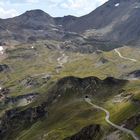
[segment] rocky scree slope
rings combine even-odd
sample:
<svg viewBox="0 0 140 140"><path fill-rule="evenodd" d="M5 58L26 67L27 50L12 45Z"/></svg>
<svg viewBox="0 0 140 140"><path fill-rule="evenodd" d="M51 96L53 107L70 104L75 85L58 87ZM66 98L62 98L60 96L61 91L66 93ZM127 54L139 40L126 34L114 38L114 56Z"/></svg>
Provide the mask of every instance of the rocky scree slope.
<svg viewBox="0 0 140 140"><path fill-rule="evenodd" d="M139 21L140 1L138 0L110 0L104 4L96 9L90 13L84 16L78 18L70 17L68 18L71 19L71 22L68 22L67 26L64 26L65 30L73 32L77 32L82 33L86 31L92 34L90 38L96 38L106 40L116 41L118 42L127 43L131 41L138 40L139 40L139 30L140 30L138 26L139 25ZM60 22L60 19L57 19L56 17L56 21ZM63 22L63 18L61 19ZM66 18L66 17L64 18L65 20Z"/></svg>
<svg viewBox="0 0 140 140"><path fill-rule="evenodd" d="M64 40L82 37L81 39L85 38L88 39L93 39L91 40L97 39L99 42L104 40L105 41L117 42L119 44L133 43L138 44L140 39L139 34L140 30L138 24L139 26L139 22L140 0L110 0L104 4L85 16L79 17L70 16L60 17L55 18L40 10L36 10L28 11L21 15L13 18L7 19L0 19L0 34L1 32L0 41L2 42L6 42L9 40L13 40L21 42L30 42L38 40L52 39L57 40Z"/></svg>

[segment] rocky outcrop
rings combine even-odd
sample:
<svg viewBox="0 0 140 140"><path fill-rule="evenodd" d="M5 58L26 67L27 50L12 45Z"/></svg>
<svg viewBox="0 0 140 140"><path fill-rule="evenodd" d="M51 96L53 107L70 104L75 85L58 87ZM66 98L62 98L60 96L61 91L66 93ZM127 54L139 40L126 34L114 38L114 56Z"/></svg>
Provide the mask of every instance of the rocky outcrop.
<svg viewBox="0 0 140 140"><path fill-rule="evenodd" d="M45 102L39 105L34 107L28 107L27 109L17 108L6 111L4 115L0 117L0 136L3 140L3 138L9 139L13 139L14 138L9 138L9 133L13 133L16 130L27 129L25 128L29 126L27 125L32 125L32 123L36 122L38 119L43 117L47 114L47 110ZM29 93L29 94L17 96L15 97L9 97L5 95L2 95L6 97L0 102L0 105L6 107L8 105L12 106L13 104L16 108L16 106L23 106L27 105L35 100L38 95L38 93Z"/></svg>
<svg viewBox="0 0 140 140"><path fill-rule="evenodd" d="M5 99L5 96L6 98L9 93L10 93L10 89L6 88L1 88L0 91L0 103L1 105L1 101Z"/></svg>
<svg viewBox="0 0 140 140"><path fill-rule="evenodd" d="M139 106L140 104L140 99L138 99L134 97L132 99L131 97L131 102L134 104Z"/></svg>
<svg viewBox="0 0 140 140"><path fill-rule="evenodd" d="M137 70L130 72L127 76L131 78L140 78L140 70Z"/></svg>
<svg viewBox="0 0 140 140"><path fill-rule="evenodd" d="M102 57L99 61L104 64L110 61L106 60L108 59Z"/></svg>
<svg viewBox="0 0 140 140"><path fill-rule="evenodd" d="M19 80L20 85L25 87L26 88L35 88L47 83L48 81L49 79L50 81L51 75L43 73L42 74L38 74L30 76L28 76L21 80Z"/></svg>
<svg viewBox="0 0 140 140"><path fill-rule="evenodd" d="M38 95L38 93L29 93L27 94L14 97L6 97L4 100L4 104L14 104L21 100L26 99L26 101L30 103L31 102L35 99L36 99L36 98Z"/></svg>
<svg viewBox="0 0 140 140"><path fill-rule="evenodd" d="M3 88L0 90L0 94L4 95L8 95L10 93L10 89L8 88Z"/></svg>
<svg viewBox="0 0 140 140"><path fill-rule="evenodd" d="M9 71L9 66L5 64L0 64L0 72L5 72Z"/></svg>
<svg viewBox="0 0 140 140"><path fill-rule="evenodd" d="M113 77L108 77L102 81L104 82L102 83L109 85L120 85L127 82L127 80L117 79Z"/></svg>
<svg viewBox="0 0 140 140"><path fill-rule="evenodd" d="M129 129L134 130L140 123L140 113L138 114L133 116L128 119L124 122L125 126L123 126Z"/></svg>
<svg viewBox="0 0 140 140"><path fill-rule="evenodd" d="M26 77L22 80L21 81L21 85L25 86L26 87L35 87L39 85L39 82L34 78L30 76L27 77Z"/></svg>
<svg viewBox="0 0 140 140"><path fill-rule="evenodd" d="M101 130L100 125L90 125L84 128L79 132L72 136L64 139L65 140L96 140L99 136L100 134L101 136L100 132L101 134Z"/></svg>
<svg viewBox="0 0 140 140"><path fill-rule="evenodd" d="M9 139L13 139L10 137L10 133L24 129L29 126L36 122L37 120L47 115L47 108L45 103L43 104L42 104L36 107L28 108L24 110L21 110L18 108L7 111L6 112L4 116L0 119L0 136L2 140L4 138Z"/></svg>

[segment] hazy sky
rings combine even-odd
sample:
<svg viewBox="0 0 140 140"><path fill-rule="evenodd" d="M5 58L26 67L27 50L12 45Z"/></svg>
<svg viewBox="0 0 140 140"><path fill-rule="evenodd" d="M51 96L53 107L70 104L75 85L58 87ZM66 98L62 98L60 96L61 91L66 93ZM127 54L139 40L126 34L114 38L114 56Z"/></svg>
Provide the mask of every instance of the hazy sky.
<svg viewBox="0 0 140 140"><path fill-rule="evenodd" d="M43 10L52 16L58 16L71 15L80 16L88 13L95 9L97 7L106 2L108 0L0 0L0 18L6 18L16 16L28 10L35 9L41 9Z"/></svg>

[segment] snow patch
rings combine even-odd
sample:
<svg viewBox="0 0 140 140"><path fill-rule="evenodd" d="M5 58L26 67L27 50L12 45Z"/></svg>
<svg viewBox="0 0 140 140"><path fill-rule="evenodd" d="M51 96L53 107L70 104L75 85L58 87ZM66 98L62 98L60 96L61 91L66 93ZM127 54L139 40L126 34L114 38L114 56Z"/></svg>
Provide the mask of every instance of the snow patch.
<svg viewBox="0 0 140 140"><path fill-rule="evenodd" d="M56 26L54 24L50 24L50 26L55 28Z"/></svg>
<svg viewBox="0 0 140 140"><path fill-rule="evenodd" d="M116 2L115 7L117 7L121 4L119 3L117 3Z"/></svg>
<svg viewBox="0 0 140 140"><path fill-rule="evenodd" d="M0 47L0 51L3 51L4 49L1 45Z"/></svg>
<svg viewBox="0 0 140 140"><path fill-rule="evenodd" d="M0 46L0 53L3 54L4 53L4 49L3 46Z"/></svg>
<svg viewBox="0 0 140 140"><path fill-rule="evenodd" d="M34 49L34 46L30 47L33 49Z"/></svg>
<svg viewBox="0 0 140 140"><path fill-rule="evenodd" d="M56 28L52 28L53 31L60 31Z"/></svg>
<svg viewBox="0 0 140 140"><path fill-rule="evenodd" d="M140 6L136 6L133 8L139 9L140 7Z"/></svg>

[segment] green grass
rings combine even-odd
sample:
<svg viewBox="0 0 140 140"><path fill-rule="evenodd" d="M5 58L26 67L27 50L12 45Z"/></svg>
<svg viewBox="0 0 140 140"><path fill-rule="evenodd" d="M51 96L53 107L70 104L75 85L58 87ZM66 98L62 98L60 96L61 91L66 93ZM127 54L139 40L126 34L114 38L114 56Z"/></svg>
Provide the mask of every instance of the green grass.
<svg viewBox="0 0 140 140"><path fill-rule="evenodd" d="M81 77L96 76L102 79L106 78L108 76L112 76L118 78L125 74L134 70L139 69L140 62L135 63L121 59L114 51L106 52L99 54L94 53L92 54L83 54L70 52L66 52L66 55L68 55L68 62L64 66L60 74L55 73L55 68L58 64L57 63L57 58L60 57L60 53L56 50L50 50L44 47L43 44L45 42L39 42L36 44L32 44L36 47L32 50L28 44L24 44L20 45L15 48L7 50L8 56L2 63L9 65L11 69L11 71L7 73L0 73L0 79L2 82L2 86L5 87L10 88L10 96L16 96L25 94L33 92L37 92L41 94L38 100L27 106L20 109L23 110L29 107L36 106L42 102L46 100L47 92L55 83L57 80L66 76L74 76ZM70 136L78 132L82 128L88 125L93 124L100 124L104 132L108 134L114 130L104 121L105 113L98 111L94 109L83 101L82 102L82 98L77 97L74 93L71 94L75 96L68 95L61 98L61 102L58 102L49 108L49 116L42 119L25 130L20 131L17 137L21 140L34 140L41 139L44 135L53 130L54 130L49 136L43 137L48 140L53 140L55 135L55 140L61 140L66 137ZM98 104L103 106L109 110L111 114L111 120L116 123L120 124L126 119L138 112L139 108L131 103L130 101L119 104L112 104L112 98L118 93L119 87L117 87L112 90L112 87L101 87L102 91L101 95L96 95L93 101ZM128 93L132 93L136 99L140 99L140 80L136 81L132 81L128 83L121 88L125 89ZM138 53L139 49L133 50L129 48L125 49L121 48L120 51L124 56L134 58L140 60ZM21 83L27 76L30 76L40 84L39 86L31 87L28 88ZM52 74L53 76L51 80L46 83L45 84L41 77L40 73ZM63 42L51 41L45 41L51 45L57 45ZM108 62L104 64L98 65L101 58L104 58L108 60ZM9 108L3 108L0 113L3 114L4 110ZM140 134L139 127L135 131ZM126 140L127 136L124 136L124 140Z"/></svg>

